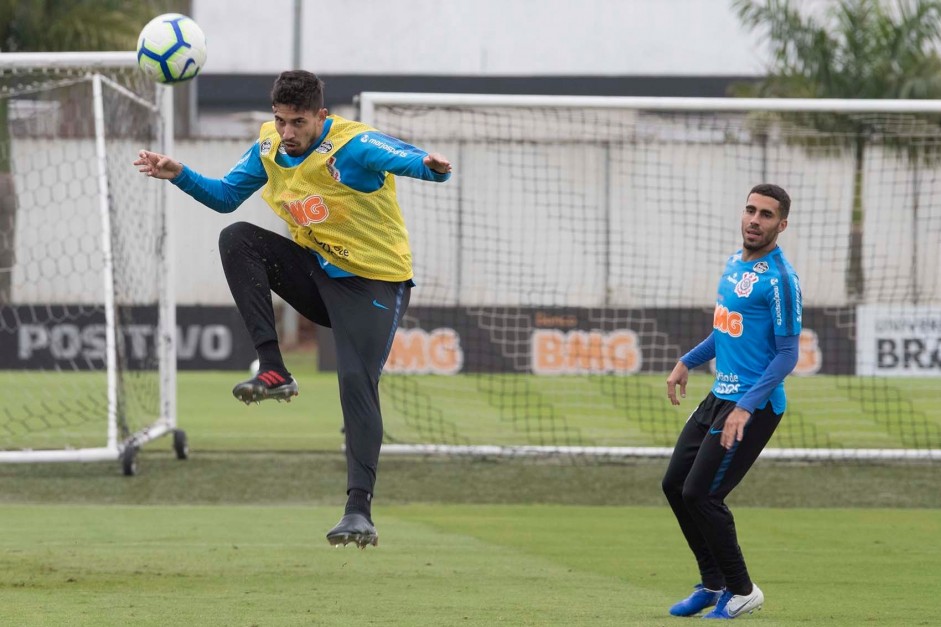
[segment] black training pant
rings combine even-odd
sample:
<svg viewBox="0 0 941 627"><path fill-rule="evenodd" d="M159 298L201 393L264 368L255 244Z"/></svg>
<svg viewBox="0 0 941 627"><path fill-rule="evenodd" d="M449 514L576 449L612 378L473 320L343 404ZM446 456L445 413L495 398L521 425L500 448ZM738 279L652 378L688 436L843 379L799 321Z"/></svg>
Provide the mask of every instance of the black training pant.
<svg viewBox="0 0 941 627"><path fill-rule="evenodd" d="M397 327L408 306L411 282L388 282L357 277L329 278L311 251L287 238L249 223L239 222L226 227L220 234L219 247L224 271L233 297L255 346L277 339L271 292L275 292L303 316L318 324L332 328L336 344L338 376L345 431L348 474L347 490L357 488L373 494L383 431L378 388L381 371L390 351Z"/></svg>
<svg viewBox="0 0 941 627"><path fill-rule="evenodd" d="M698 563L703 585L715 591L725 586L735 594L747 594L751 588L751 581L738 543L733 516L723 500L737 486L772 436L783 415L774 413L769 402L765 408L754 411L745 428L743 439L727 450L720 445L721 431L727 416L735 408L735 402L721 399L710 393L690 416L680 434L661 486Z"/></svg>

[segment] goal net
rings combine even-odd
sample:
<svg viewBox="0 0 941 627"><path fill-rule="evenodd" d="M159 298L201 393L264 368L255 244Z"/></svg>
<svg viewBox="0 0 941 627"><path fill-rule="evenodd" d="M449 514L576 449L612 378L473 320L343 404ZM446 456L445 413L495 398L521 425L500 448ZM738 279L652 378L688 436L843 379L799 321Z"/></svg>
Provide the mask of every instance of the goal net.
<svg viewBox="0 0 941 627"><path fill-rule="evenodd" d="M805 459L941 459L941 406L936 401L941 365L941 102L614 98L362 93L361 118L381 131L449 157L455 168L452 180L442 186L402 179L396 183L413 247L416 285L381 382L387 438L383 454L426 452L463 454L668 456L683 423L715 381L709 365L696 370L679 409L667 401L665 379L679 357L711 333L718 279L727 257L741 247L740 218L749 189L760 181L781 184L793 197L789 225L778 241L801 278L804 302L799 364L787 381L788 411L764 456Z"/></svg>
<svg viewBox="0 0 941 627"><path fill-rule="evenodd" d="M0 462L123 459L127 475L136 471L136 450L146 442L175 430L175 322L169 271L169 239L162 186L150 185L131 165L141 147L163 150L172 138L172 100L137 69L134 53L0 54L0 391Z"/></svg>

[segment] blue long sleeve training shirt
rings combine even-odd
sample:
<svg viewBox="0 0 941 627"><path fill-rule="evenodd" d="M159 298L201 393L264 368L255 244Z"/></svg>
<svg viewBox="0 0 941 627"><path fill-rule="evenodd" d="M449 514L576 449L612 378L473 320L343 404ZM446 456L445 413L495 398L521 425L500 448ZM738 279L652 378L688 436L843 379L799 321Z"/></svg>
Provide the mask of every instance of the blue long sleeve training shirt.
<svg viewBox="0 0 941 627"><path fill-rule="evenodd" d="M775 342L776 354L760 378L735 405L747 411L752 412L766 403L772 392L796 366L799 356L799 336L775 336ZM707 338L680 359L690 369L694 368L707 362L715 357L715 336L711 333Z"/></svg>
<svg viewBox="0 0 941 627"><path fill-rule="evenodd" d="M798 276L779 247L775 247L760 258L744 261L742 249L729 257L718 285L716 306L713 321L713 331L707 339L681 359L690 368L716 357L716 379L711 392L719 398L735 401L737 406L751 413L770 402L775 413L782 414L786 409L786 397L783 381L796 365L799 355L799 338L802 327L802 297Z"/></svg>

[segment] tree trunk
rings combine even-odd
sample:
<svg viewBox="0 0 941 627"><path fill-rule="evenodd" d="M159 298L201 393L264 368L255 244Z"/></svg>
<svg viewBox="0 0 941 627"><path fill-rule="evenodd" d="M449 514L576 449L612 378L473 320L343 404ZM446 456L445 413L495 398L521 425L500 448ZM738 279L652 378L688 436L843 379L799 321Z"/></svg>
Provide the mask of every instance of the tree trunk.
<svg viewBox="0 0 941 627"><path fill-rule="evenodd" d="M12 269L14 261L14 241L16 214L17 205L13 177L11 173L11 146L8 122L8 110L9 100L0 98L0 306L10 303L12 299Z"/></svg>
<svg viewBox="0 0 941 627"><path fill-rule="evenodd" d="M14 240L16 213L16 198L12 174L8 172L0 172L0 306L11 303L12 297L12 269L14 261Z"/></svg>
<svg viewBox="0 0 941 627"><path fill-rule="evenodd" d="M862 259L863 219L864 215L863 198L863 163L865 147L865 139L857 138L855 146L854 157L852 217L850 230L848 268L846 278L846 292L851 302L859 302L863 300L865 293L865 280Z"/></svg>

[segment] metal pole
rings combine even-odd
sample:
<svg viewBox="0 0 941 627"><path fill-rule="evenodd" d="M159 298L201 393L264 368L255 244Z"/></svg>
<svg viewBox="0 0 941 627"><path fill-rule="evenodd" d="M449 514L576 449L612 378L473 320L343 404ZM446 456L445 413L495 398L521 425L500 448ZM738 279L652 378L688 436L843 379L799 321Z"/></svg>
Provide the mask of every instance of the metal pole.
<svg viewBox="0 0 941 627"><path fill-rule="evenodd" d="M604 255L602 263L603 270L603 304L606 308L610 306L613 287L611 276L612 261L611 257L613 248L612 239L612 215L614 210L613 206L611 185L612 177L611 171L612 167L612 151L610 142L603 142L603 193L602 201L604 210L603 222L604 234Z"/></svg>
<svg viewBox="0 0 941 627"><path fill-rule="evenodd" d="M280 339L282 346L288 347L297 345L300 339L299 328L300 324L299 315L289 304L283 303L281 318L281 330ZM292 69L301 69L302 61L302 0L293 0L293 30L292 53Z"/></svg>
<svg viewBox="0 0 941 627"><path fill-rule="evenodd" d="M168 429L175 429L177 425L177 344L175 247L174 206L167 186L160 185L160 211L162 212L164 233L161 242L160 261L163 265L161 274L163 283L160 287L159 303L158 338L156 345L159 355L159 369L161 381L161 416L166 422ZM159 144L163 154L175 154L175 144L174 88L168 86L159 86L157 96L160 108Z"/></svg>
<svg viewBox="0 0 941 627"><path fill-rule="evenodd" d="M96 72L92 77L93 99L93 111L97 178L98 206L102 228L102 239L104 294L108 410L107 423L107 448L116 452L118 443L118 409L120 401L118 389L117 324L114 275L114 260L112 244L109 183L107 173L107 161L105 135L105 124L101 76Z"/></svg>
<svg viewBox="0 0 941 627"><path fill-rule="evenodd" d="M294 0L293 7L294 18L293 19L293 46L292 63L293 69L301 69L302 61L302 57L301 53L302 49L302 0Z"/></svg>

